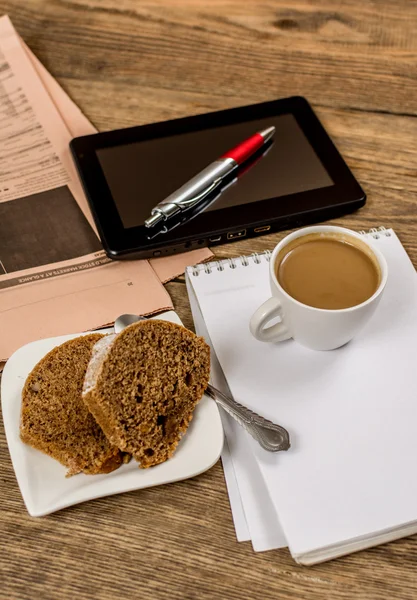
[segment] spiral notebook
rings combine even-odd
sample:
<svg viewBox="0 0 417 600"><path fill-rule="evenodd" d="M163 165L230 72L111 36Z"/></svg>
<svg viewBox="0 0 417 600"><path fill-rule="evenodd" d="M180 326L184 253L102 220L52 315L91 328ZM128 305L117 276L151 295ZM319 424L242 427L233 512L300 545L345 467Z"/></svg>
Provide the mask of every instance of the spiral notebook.
<svg viewBox="0 0 417 600"><path fill-rule="evenodd" d="M415 468L417 453L417 403L415 393L415 350L417 335L417 280L414 268L395 232L381 228L364 235L385 254L389 269L388 283L377 311L360 334L343 348L329 352L312 351L291 340L278 344L261 343L251 336L248 325L250 317L257 307L269 297L268 268L270 252L187 268L186 279L197 332L206 336L214 351L219 377L238 401L288 429L292 444L288 453L266 453L241 429L225 418L228 445L224 461L238 538L251 539L256 551L287 545L296 561L305 564L313 564L417 532L417 472Z"/></svg>

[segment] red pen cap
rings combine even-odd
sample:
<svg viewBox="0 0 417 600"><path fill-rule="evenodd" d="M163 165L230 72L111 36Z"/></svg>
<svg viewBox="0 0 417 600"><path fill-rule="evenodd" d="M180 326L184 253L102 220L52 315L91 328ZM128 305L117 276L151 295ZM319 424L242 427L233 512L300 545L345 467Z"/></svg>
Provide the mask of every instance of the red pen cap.
<svg viewBox="0 0 417 600"><path fill-rule="evenodd" d="M275 127L271 127L253 135L222 155L221 158L231 158L238 164L242 164L268 141L272 136L275 131Z"/></svg>

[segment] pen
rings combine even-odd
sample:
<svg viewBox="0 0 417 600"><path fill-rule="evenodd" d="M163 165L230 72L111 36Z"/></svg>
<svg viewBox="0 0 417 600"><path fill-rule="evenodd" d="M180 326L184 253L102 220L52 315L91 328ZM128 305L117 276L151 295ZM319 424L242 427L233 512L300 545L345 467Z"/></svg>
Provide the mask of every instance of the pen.
<svg viewBox="0 0 417 600"><path fill-rule="evenodd" d="M164 220L154 227L148 228L147 239L150 240L155 238L156 236L170 232L175 228L187 222L188 223L197 216L206 210L218 200L223 194L226 191L233 186L262 159L268 154L274 143L272 139L262 147L262 153L257 153L249 158L244 164L239 166L232 178L227 178L210 194L193 206L188 210L184 210L168 220Z"/></svg>
<svg viewBox="0 0 417 600"><path fill-rule="evenodd" d="M228 151L201 171L186 183L154 207L151 211L151 216L144 222L147 228L153 227L154 225L198 204L212 192L236 169L272 138L276 128L272 126L266 129L256 133Z"/></svg>

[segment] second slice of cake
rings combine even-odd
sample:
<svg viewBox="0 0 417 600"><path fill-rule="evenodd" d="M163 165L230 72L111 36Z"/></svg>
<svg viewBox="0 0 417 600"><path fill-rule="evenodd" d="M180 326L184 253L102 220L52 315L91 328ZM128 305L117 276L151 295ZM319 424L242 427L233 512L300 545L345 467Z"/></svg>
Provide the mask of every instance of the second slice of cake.
<svg viewBox="0 0 417 600"><path fill-rule="evenodd" d="M202 396L208 384L210 372L210 350L204 340L182 326L162 320L151 320L135 323L116 335L106 336L94 347L84 384L83 399L111 443L126 452L131 453L143 469L163 462L172 456L179 441L191 421L194 408Z"/></svg>

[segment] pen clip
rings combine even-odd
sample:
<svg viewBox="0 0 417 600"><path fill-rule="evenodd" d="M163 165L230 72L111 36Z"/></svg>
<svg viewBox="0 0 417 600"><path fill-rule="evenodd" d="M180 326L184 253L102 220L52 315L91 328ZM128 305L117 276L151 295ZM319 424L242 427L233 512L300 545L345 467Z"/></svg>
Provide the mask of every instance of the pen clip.
<svg viewBox="0 0 417 600"><path fill-rule="evenodd" d="M198 202L206 198L210 193L216 189L223 179L220 177L215 180L204 190L197 195L187 200L179 202L179 205L183 207L189 207L193 206Z"/></svg>

